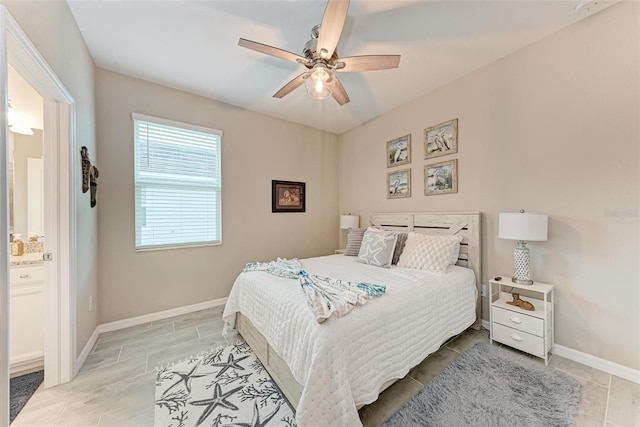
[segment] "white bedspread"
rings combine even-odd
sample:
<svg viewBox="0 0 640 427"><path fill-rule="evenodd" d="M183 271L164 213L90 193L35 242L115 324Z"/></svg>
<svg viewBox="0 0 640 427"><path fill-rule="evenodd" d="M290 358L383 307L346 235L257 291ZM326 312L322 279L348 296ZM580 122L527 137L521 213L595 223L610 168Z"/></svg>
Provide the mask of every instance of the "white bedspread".
<svg viewBox="0 0 640 427"><path fill-rule="evenodd" d="M301 260L303 268L308 272L351 281L360 281L387 285L386 294L369 301L342 318L331 318L320 325L307 305L297 280L285 279L262 272L248 272L240 274L232 289L223 314L225 321L234 322L236 312L242 312L266 338L272 347L288 364L293 375L304 388L295 416L299 426L361 426L356 406L376 401L380 387L389 380L404 377L410 369L439 347L446 339L461 332L474 322L477 293L474 274L470 269L450 266L446 276L441 276L421 270L398 268L385 269L355 262L355 258L340 255Z"/></svg>

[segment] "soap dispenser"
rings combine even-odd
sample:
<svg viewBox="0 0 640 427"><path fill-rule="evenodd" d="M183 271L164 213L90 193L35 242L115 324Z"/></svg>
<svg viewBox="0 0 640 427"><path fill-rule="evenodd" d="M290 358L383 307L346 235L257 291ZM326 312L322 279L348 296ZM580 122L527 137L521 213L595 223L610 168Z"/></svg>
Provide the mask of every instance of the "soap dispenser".
<svg viewBox="0 0 640 427"><path fill-rule="evenodd" d="M11 245L11 255L14 256L22 256L24 253L24 244L22 240L21 234L15 234L13 238L13 241Z"/></svg>

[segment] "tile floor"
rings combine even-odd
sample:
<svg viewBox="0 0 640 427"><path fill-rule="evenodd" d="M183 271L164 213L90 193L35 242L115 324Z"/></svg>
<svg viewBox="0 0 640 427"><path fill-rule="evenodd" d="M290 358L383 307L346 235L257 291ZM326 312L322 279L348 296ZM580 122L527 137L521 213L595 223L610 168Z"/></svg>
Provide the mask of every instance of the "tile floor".
<svg viewBox="0 0 640 427"><path fill-rule="evenodd" d="M237 335L222 336L222 306L101 335L78 376L70 383L48 389L39 389L11 426L17 427L90 426L139 427L154 426L154 407L155 367L201 352L236 339ZM640 385L557 356L552 358L550 366L576 377L583 385L583 397L577 421L577 426L620 427L640 426ZM376 402L361 408L360 413L364 426L379 425L417 393L433 378L463 352L478 342L488 342L488 332L469 330L446 344L416 367L404 378L385 391ZM512 350L526 357L531 356Z"/></svg>

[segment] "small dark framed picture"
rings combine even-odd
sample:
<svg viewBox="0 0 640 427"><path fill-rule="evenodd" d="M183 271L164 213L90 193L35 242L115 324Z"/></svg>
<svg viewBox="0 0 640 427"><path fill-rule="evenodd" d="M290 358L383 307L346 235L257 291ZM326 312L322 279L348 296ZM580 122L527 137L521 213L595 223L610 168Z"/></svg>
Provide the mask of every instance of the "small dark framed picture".
<svg viewBox="0 0 640 427"><path fill-rule="evenodd" d="M305 200L305 182L300 182L282 181L272 180L272 212L305 212L306 205Z"/></svg>

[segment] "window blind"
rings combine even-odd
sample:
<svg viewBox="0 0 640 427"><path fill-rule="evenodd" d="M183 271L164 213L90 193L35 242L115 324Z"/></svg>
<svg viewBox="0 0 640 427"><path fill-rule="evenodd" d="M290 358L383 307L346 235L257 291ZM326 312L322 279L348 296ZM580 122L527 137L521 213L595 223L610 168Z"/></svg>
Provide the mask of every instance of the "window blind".
<svg viewBox="0 0 640 427"><path fill-rule="evenodd" d="M132 117L134 122L135 186L135 218L136 250L148 250L175 247L221 244L221 186L220 159L221 131L134 113Z"/></svg>

